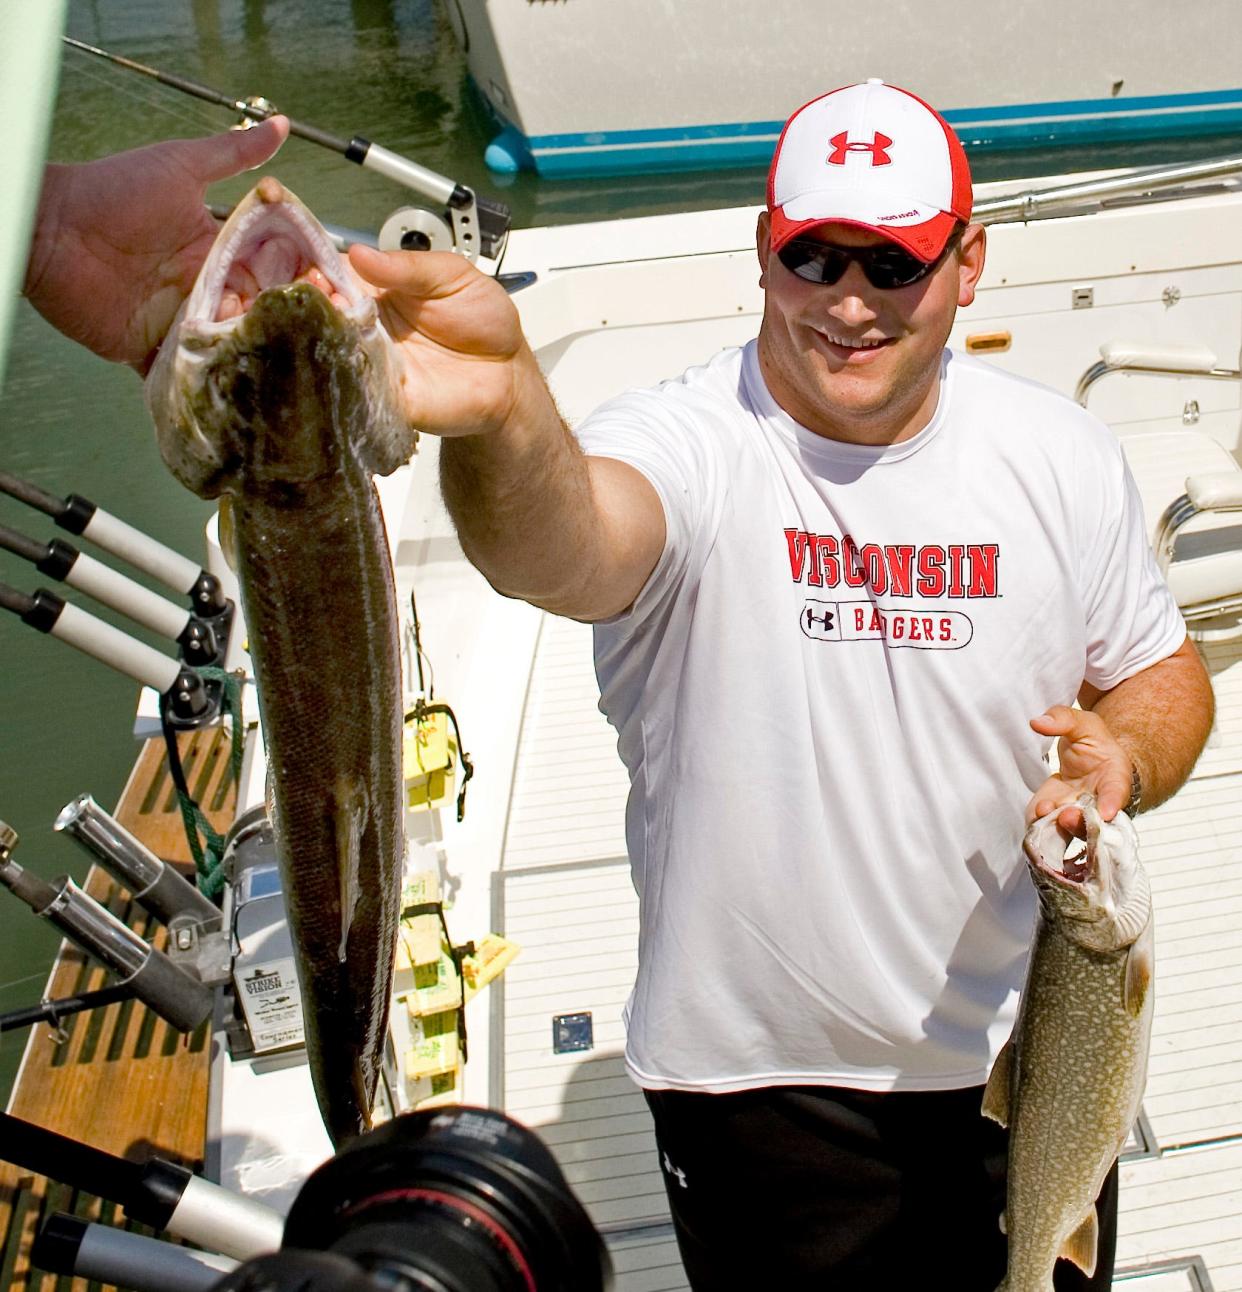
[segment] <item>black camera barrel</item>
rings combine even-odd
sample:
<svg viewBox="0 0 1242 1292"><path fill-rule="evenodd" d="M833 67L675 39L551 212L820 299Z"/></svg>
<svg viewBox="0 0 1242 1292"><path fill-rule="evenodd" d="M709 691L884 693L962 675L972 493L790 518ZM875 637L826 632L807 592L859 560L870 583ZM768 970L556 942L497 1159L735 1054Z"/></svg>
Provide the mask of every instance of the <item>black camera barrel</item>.
<svg viewBox="0 0 1242 1292"><path fill-rule="evenodd" d="M412 1287L461 1292L608 1292L614 1280L606 1248L551 1153L534 1133L504 1114L485 1108L454 1106L401 1115L351 1144L307 1178L287 1218L283 1248L329 1251L349 1258L364 1268L406 1278Z"/></svg>

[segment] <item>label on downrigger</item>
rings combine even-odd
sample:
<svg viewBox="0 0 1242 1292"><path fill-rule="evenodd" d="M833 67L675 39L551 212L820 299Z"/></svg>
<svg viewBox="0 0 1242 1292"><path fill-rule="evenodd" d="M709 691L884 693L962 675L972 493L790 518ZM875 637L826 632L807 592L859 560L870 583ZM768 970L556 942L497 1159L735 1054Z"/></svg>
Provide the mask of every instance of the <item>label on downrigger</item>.
<svg viewBox="0 0 1242 1292"><path fill-rule="evenodd" d="M300 988L292 957L249 966L243 972L235 975L237 997L242 1006L255 1052L259 1053L304 1044L304 1034Z"/></svg>

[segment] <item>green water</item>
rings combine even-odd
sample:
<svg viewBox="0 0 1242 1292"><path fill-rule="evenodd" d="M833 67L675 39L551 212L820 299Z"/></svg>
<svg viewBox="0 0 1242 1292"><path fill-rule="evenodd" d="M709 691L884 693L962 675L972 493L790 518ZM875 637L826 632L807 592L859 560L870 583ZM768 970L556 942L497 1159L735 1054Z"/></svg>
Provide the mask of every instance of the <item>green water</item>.
<svg viewBox="0 0 1242 1292"><path fill-rule="evenodd" d="M484 167L481 156L493 130L472 91L446 21L429 0L70 0L68 34L240 97L262 93L296 118L343 136L358 133L512 205L518 226L759 202L764 191L762 170L551 183L528 176L500 183ZM0 404L0 466L61 495L76 491L197 558L208 508L175 485L158 459L136 378L62 339L21 303ZM23 835L16 859L44 876L86 870L84 855L49 829L59 808L82 790L114 806L136 752L130 736L135 686L5 615L0 621L0 816ZM226 113L71 50L65 50L49 154L58 161L85 160L168 136L206 133L230 124ZM309 143L291 139L270 167L326 220L357 228L376 228L390 211L411 201L401 188ZM0 894L0 1012L38 999L58 940L52 930L7 894ZM1068 154L1014 155L976 160L978 178L1242 152L1242 138L1219 138ZM1 497L0 522L46 540L58 533L49 521ZM0 1094L6 1095L26 1037L22 1032L0 1035ZM0 579L29 591L46 580L18 558L0 552ZM216 200L239 197L253 178L220 186Z"/></svg>

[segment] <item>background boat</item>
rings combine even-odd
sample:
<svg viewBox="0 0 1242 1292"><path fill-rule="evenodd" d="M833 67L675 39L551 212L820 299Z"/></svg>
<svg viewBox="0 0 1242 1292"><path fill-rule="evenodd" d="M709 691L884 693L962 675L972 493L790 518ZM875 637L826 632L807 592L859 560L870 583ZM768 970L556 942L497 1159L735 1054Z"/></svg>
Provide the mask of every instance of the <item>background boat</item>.
<svg viewBox="0 0 1242 1292"><path fill-rule="evenodd" d="M996 149L1190 135L1237 129L1242 117L1241 41L1229 0L1213 0L1179 11L1154 1L1104 0L1086 7L1071 0L994 5L984 21L967 21L952 0L921 0L867 13L807 0L788 0L759 14L746 0L642 0L624 7L580 2L511 4L498 0L446 0L445 6L472 76L503 129L487 150L488 165L501 172L528 167L550 176L706 169L766 162L784 120L798 105L833 87L873 75L912 88L942 110L967 145Z"/></svg>

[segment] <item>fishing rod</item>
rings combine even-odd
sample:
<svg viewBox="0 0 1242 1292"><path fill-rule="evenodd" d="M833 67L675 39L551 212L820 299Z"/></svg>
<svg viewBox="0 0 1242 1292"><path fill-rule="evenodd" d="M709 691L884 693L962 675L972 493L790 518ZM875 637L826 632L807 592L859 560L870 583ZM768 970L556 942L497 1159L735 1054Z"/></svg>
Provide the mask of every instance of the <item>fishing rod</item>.
<svg viewBox="0 0 1242 1292"><path fill-rule="evenodd" d="M507 204L478 196L472 189L358 135L345 139L289 117L291 134L342 155L345 159L392 180L445 208L445 218L437 229L416 218L430 213L401 210L389 218L380 233L380 249L442 249L446 234L452 248L474 261L480 253L492 259L499 258L511 224L511 212ZM157 81L183 93L239 113L248 122L261 122L278 113L276 106L261 96L238 98L192 80L156 69L65 35L61 39L71 47Z"/></svg>
<svg viewBox="0 0 1242 1292"><path fill-rule="evenodd" d="M69 996L42 1000L36 1005L10 1011L0 1014L0 1032L22 1029L45 1021L54 1028L59 1028L62 1020L78 1013L134 998L135 994L131 986L126 983L117 983L106 987Z"/></svg>
<svg viewBox="0 0 1242 1292"><path fill-rule="evenodd" d="M156 1156L138 1164L5 1113L0 1113L0 1155L5 1161L122 1206L128 1218L159 1232L163 1231L242 1261L280 1247L284 1223L281 1214L255 1199L238 1195L191 1172L188 1168Z"/></svg>
<svg viewBox="0 0 1242 1292"><path fill-rule="evenodd" d="M220 685L209 685L195 669L186 666L41 587L31 595L0 581L0 608L14 613L28 625L77 649L166 697L174 724L190 728L205 725L219 714Z"/></svg>
<svg viewBox="0 0 1242 1292"><path fill-rule="evenodd" d="M42 543L7 526L0 525L0 548L29 561L42 573L80 591L156 633L177 643L183 662L194 667L223 665L227 637L222 645L211 623L201 619L60 539Z"/></svg>
<svg viewBox="0 0 1242 1292"><path fill-rule="evenodd" d="M128 1289L132 1292L208 1292L240 1264L236 1259L175 1245L165 1241L92 1222L64 1212L54 1212L37 1235L31 1249L31 1262L41 1270Z"/></svg>
<svg viewBox="0 0 1242 1292"><path fill-rule="evenodd" d="M233 607L225 596L217 577L180 554L111 514L88 499L75 493L60 497L6 471L0 470L0 491L51 517L57 526L75 535L83 537L172 589L189 597L192 611L200 619L221 625L226 615L231 617Z"/></svg>

